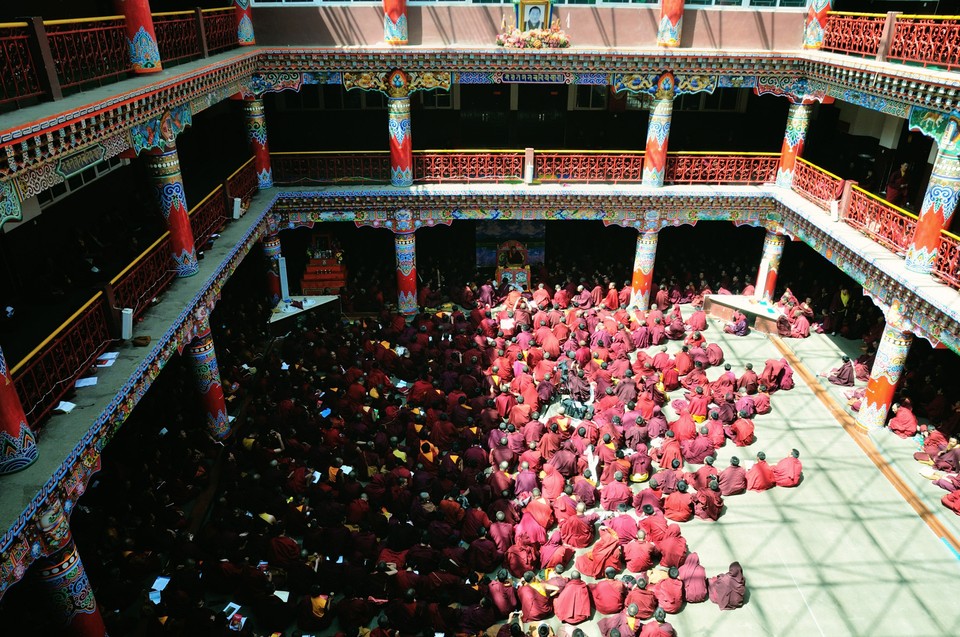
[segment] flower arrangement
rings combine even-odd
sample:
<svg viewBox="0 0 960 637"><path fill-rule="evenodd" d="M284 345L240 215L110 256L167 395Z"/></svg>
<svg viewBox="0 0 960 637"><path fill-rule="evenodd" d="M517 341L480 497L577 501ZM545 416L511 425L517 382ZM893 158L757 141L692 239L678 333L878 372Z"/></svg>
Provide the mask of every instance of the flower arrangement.
<svg viewBox="0 0 960 637"><path fill-rule="evenodd" d="M548 48L553 49L566 48L570 47L570 42L566 34L560 27L560 21L556 18L549 29L535 29L523 31L517 28L509 28L503 20L501 32L497 37L496 45L507 48L532 49L543 49Z"/></svg>

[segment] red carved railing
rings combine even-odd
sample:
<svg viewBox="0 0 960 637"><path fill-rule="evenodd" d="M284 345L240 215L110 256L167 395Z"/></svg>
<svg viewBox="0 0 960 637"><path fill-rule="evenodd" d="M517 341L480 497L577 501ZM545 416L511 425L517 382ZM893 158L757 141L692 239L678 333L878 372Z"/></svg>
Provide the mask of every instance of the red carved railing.
<svg viewBox="0 0 960 637"><path fill-rule="evenodd" d="M226 179L227 196L231 198L238 197L242 200L245 205L249 203L251 199L258 190L258 181L253 157L252 157Z"/></svg>
<svg viewBox="0 0 960 637"><path fill-rule="evenodd" d="M534 172L537 179L544 182L626 182L639 183L642 179L643 152L638 151L602 152L598 153L545 151L536 153L534 159Z"/></svg>
<svg viewBox="0 0 960 637"><path fill-rule="evenodd" d="M122 16L76 20L44 21L59 81L63 89L90 83L102 84L104 80L112 80L126 75L131 68L125 32L125 22Z"/></svg>
<svg viewBox="0 0 960 637"><path fill-rule="evenodd" d="M228 8L208 9L203 9L203 25L208 47L210 53L238 47L238 38L235 14L233 6Z"/></svg>
<svg viewBox="0 0 960 637"><path fill-rule="evenodd" d="M271 153L271 162L275 184L305 186L313 184L346 183L389 183L391 179L389 153L385 151L338 152L290 153Z"/></svg>
<svg viewBox="0 0 960 637"><path fill-rule="evenodd" d="M413 156L414 180L419 183L438 183L446 181L463 182L497 182L523 179L524 151L505 151L435 152L415 152Z"/></svg>
<svg viewBox="0 0 960 637"><path fill-rule="evenodd" d="M881 14L830 12L827 17L824 33L824 37L821 49L827 51L873 57L878 53L886 16Z"/></svg>
<svg viewBox="0 0 960 637"><path fill-rule="evenodd" d="M843 192L844 180L838 176L823 169L799 157L794 170L792 185L794 191L811 201L824 210L829 210L831 202L839 200Z"/></svg>
<svg viewBox="0 0 960 637"><path fill-rule="evenodd" d="M941 231L941 241L937 253L934 269L935 275L952 287L956 289L960 288L960 237L947 231Z"/></svg>
<svg viewBox="0 0 960 637"><path fill-rule="evenodd" d="M843 221L888 249L900 255L904 254L913 235L917 220L915 215L884 200L854 185L851 194L849 204L842 216Z"/></svg>
<svg viewBox="0 0 960 637"><path fill-rule="evenodd" d="M133 308L134 317L139 317L150 305L151 300L165 290L176 275L172 265L169 233L165 233L128 266L111 280L115 300L118 308Z"/></svg>
<svg viewBox="0 0 960 637"><path fill-rule="evenodd" d="M196 247L199 249L207 242L211 235L223 227L227 219L227 204L226 197L223 191L223 186L219 186L189 212L189 216Z"/></svg>
<svg viewBox="0 0 960 637"><path fill-rule="evenodd" d="M112 339L107 326L106 306L102 291L98 293L23 360L10 371L29 422L34 429L73 386L76 380L86 372L101 353L106 350Z"/></svg>
<svg viewBox="0 0 960 637"><path fill-rule="evenodd" d="M39 78L39 70L33 58L30 48L27 23L0 24L0 104L22 100L37 96L43 93Z"/></svg>
<svg viewBox="0 0 960 637"><path fill-rule="evenodd" d="M664 184L695 184L699 183L716 184L761 184L775 181L779 158L779 153L668 153Z"/></svg>
<svg viewBox="0 0 960 637"><path fill-rule="evenodd" d="M202 53L197 29L196 14L192 11L180 12L158 13L152 14L154 27L162 63L166 65L199 57Z"/></svg>
<svg viewBox="0 0 960 637"><path fill-rule="evenodd" d="M930 65L952 69L960 68L960 16L936 16L902 15L896 18L894 33L889 51L886 56L888 60L922 64L924 66Z"/></svg>

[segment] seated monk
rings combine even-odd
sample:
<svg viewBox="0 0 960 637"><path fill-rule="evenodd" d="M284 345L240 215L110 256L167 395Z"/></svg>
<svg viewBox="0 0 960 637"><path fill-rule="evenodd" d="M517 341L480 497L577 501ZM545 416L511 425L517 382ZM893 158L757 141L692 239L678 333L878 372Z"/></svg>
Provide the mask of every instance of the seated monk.
<svg viewBox="0 0 960 637"><path fill-rule="evenodd" d="M855 375L855 371L852 363L849 357L845 355L842 358L842 365L838 368L831 370L826 379L831 383L836 385L849 387L854 385Z"/></svg>
<svg viewBox="0 0 960 637"><path fill-rule="evenodd" d="M668 573L668 577L658 582L655 586L654 591L661 609L667 612L674 614L678 612L682 606L683 602L683 587L682 582L679 578L679 569L676 567L670 567Z"/></svg>
<svg viewBox="0 0 960 637"><path fill-rule="evenodd" d="M597 612L606 615L612 615L622 611L627 591L623 583L616 579L617 570L609 566L604 572L604 578L589 586L590 592L594 602Z"/></svg>
<svg viewBox="0 0 960 637"><path fill-rule="evenodd" d="M552 596L553 591L552 587L548 587L545 583L536 579L533 571L528 570L523 575L523 582L518 589L517 593L521 607L523 621L527 622L544 620L550 617L554 611Z"/></svg>
<svg viewBox="0 0 960 637"><path fill-rule="evenodd" d="M643 576L638 576L635 582L635 586L630 589L625 600L625 606L635 605L639 608L637 616L642 619L648 619L652 617L658 606L655 594L647 588L647 579ZM631 576L625 576L626 581Z"/></svg>
<svg viewBox="0 0 960 637"><path fill-rule="evenodd" d="M960 516L960 490L959 490L946 494L941 500L941 503L956 514Z"/></svg>
<svg viewBox="0 0 960 637"><path fill-rule="evenodd" d="M721 610L729 610L739 608L743 606L746 590L741 565L737 562L732 562L727 573L720 574L708 580L709 599L718 605Z"/></svg>
<svg viewBox="0 0 960 637"><path fill-rule="evenodd" d="M672 625L666 621L666 611L662 608L658 608L654 614L653 621L646 623L637 637L676 637L676 632Z"/></svg>
<svg viewBox="0 0 960 637"><path fill-rule="evenodd" d="M790 455L781 460L775 465L772 468L774 479L777 485L781 487L793 487L797 486L802 478L802 465L799 459L799 450L793 449Z"/></svg>
<svg viewBox="0 0 960 637"><path fill-rule="evenodd" d="M576 559L575 566L580 572L591 577L597 578L610 566L618 572L623 569L622 549L619 543L619 538L615 532L603 526L600 530L599 539L589 551L581 555Z"/></svg>
<svg viewBox="0 0 960 637"><path fill-rule="evenodd" d="M747 478L746 471L740 465L739 457L733 456L730 460L730 466L720 472L718 482L721 495L726 496L736 495L744 493L747 487Z"/></svg>
<svg viewBox="0 0 960 637"><path fill-rule="evenodd" d="M588 546L593 542L595 524L599 518L596 513L586 514L586 508L584 502L578 502L576 510L576 515L569 517L561 522L559 529L564 543L576 548L584 548Z"/></svg>
<svg viewBox="0 0 960 637"><path fill-rule="evenodd" d="M639 610L638 605L632 604L617 614L601 618L598 623L598 628L603 637L638 637L643 625L638 616Z"/></svg>
<svg viewBox="0 0 960 637"><path fill-rule="evenodd" d="M891 407L891 411L895 414L887 423L889 430L902 438L911 438L917 433L918 425L918 421L912 411L912 406L909 399L904 399L902 403L894 403Z"/></svg>
<svg viewBox="0 0 960 637"><path fill-rule="evenodd" d="M636 573L644 573L654 566L660 559L659 551L653 543L646 540L646 533L641 529L637 531L636 539L629 542L623 547L624 555L626 562L626 570Z"/></svg>
<svg viewBox="0 0 960 637"><path fill-rule="evenodd" d="M757 453L757 461L751 469L747 473L747 490L764 491L777 485L771 468L767 463L765 453L761 451Z"/></svg>
<svg viewBox="0 0 960 637"><path fill-rule="evenodd" d="M556 598L554 604L554 611L558 619L567 624L576 625L588 619L593 613L590 590L577 571L573 571L562 589Z"/></svg>

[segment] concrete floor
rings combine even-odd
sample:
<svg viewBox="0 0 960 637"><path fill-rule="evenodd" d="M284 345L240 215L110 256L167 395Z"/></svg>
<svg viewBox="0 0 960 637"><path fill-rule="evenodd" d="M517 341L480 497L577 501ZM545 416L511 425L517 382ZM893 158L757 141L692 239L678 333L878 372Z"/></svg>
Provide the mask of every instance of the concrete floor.
<svg viewBox="0 0 960 637"><path fill-rule="evenodd" d="M727 467L731 454L747 460L763 449L772 463L799 448L804 468L804 481L795 489L780 488L725 498L726 511L717 523L695 519L682 525L691 551L698 552L709 577L726 570L730 562L739 561L743 567L749 593L748 603L741 609L721 612L711 603L690 605L668 619L682 636L702 635L775 636L891 635L936 636L960 634L960 605L945 603L943 591L955 585L960 572L958 557L946 543L936 536L801 377L795 373L796 388L774 394L771 414L756 417L756 443L741 449L729 444L718 452L717 468ZM721 333L721 323L712 320L706 338L719 343L738 375L748 361L759 371L766 359L782 357L770 338L755 331L743 339ZM938 504L942 492L920 477L911 455L914 445L883 430L869 438L882 443L899 475L917 477L908 484L929 493L933 514L949 523L956 536L957 517ZM814 374L839 364L841 350L857 349L855 343L816 334L809 339L784 341L801 355L805 366ZM828 395L844 404L839 389L824 382ZM711 379L718 377L722 369L707 370Z"/></svg>

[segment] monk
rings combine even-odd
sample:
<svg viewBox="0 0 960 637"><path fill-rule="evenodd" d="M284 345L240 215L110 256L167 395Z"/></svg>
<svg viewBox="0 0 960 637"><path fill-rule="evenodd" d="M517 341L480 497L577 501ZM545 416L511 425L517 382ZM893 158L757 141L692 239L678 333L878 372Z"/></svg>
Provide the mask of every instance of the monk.
<svg viewBox="0 0 960 637"><path fill-rule="evenodd" d="M757 453L757 461L751 469L747 473L747 489L755 491L764 491L777 485L773 474L772 468L767 464L765 453L761 451Z"/></svg>
<svg viewBox="0 0 960 637"><path fill-rule="evenodd" d="M741 566L738 562L732 562L727 572L708 579L709 599L718 605L721 610L729 610L739 608L743 606L746 589Z"/></svg>
<svg viewBox="0 0 960 637"><path fill-rule="evenodd" d="M740 465L739 457L733 456L730 460L730 466L720 472L718 482L721 495L726 496L736 495L744 493L747 488L747 477L746 472Z"/></svg>
<svg viewBox="0 0 960 637"><path fill-rule="evenodd" d="M584 548L590 545L594 538L594 526L599 517L596 513L586 514L586 505L582 502L578 502L575 515L567 518L561 522L559 530L564 543L576 548Z"/></svg>
<svg viewBox="0 0 960 637"><path fill-rule="evenodd" d="M677 484L677 490L667 496L664 500L664 513L667 518L676 522L685 522L690 520L694 514L694 504L692 495L688 491L688 486L685 480L680 480Z"/></svg>
<svg viewBox="0 0 960 637"><path fill-rule="evenodd" d="M624 604L629 608L630 605L635 605L639 608L637 616L641 619L648 619L652 617L658 605L655 594L647 588L647 579L642 576L638 576L634 587L628 593Z"/></svg>
<svg viewBox="0 0 960 637"><path fill-rule="evenodd" d="M623 550L626 563L626 570L635 573L644 573L653 567L660 560L660 553L654 544L646 540L646 532L640 528L636 534L636 539L632 540L623 546Z"/></svg>
<svg viewBox="0 0 960 637"><path fill-rule="evenodd" d="M546 584L536 579L533 571L529 570L523 574L523 582L518 589L517 593L521 607L523 621L527 622L547 619L552 615L554 610L551 595L551 589L548 589Z"/></svg>
<svg viewBox="0 0 960 637"><path fill-rule="evenodd" d="M505 617L515 610L519 605L516 589L510 580L506 571L502 569L497 573L496 579L489 584L488 591L488 596L500 617Z"/></svg>
<svg viewBox="0 0 960 637"><path fill-rule="evenodd" d="M840 367L832 370L827 376L827 380L834 385L850 387L854 386L855 376L855 371L852 363L849 357L845 355L841 357L842 363Z"/></svg>
<svg viewBox="0 0 960 637"><path fill-rule="evenodd" d="M666 612L674 614L678 612L682 606L683 602L683 585L679 577L679 569L676 567L670 567L668 571L668 577L662 580L655 585L654 591L661 609Z"/></svg>
<svg viewBox="0 0 960 637"><path fill-rule="evenodd" d="M941 502L944 506L954 512L955 514L960 515L960 490L949 493L941 498Z"/></svg>
<svg viewBox="0 0 960 637"><path fill-rule="evenodd" d="M554 611L558 619L567 624L576 625L588 619L592 614L591 595L587 585L582 580L579 572L573 571L568 580L554 602Z"/></svg>
<svg viewBox="0 0 960 637"><path fill-rule="evenodd" d="M751 395L756 393L759 385L759 377L753 369L752 363L746 363L745 367L745 371L741 377L737 381L736 387L738 391L744 389L746 389L747 394Z"/></svg>
<svg viewBox="0 0 960 637"><path fill-rule="evenodd" d="M594 602L597 612L606 615L612 615L622 611L627 591L623 583L616 579L617 570L609 566L604 572L604 578L589 586L590 592Z"/></svg>
<svg viewBox="0 0 960 637"><path fill-rule="evenodd" d="M601 492L600 502L603 509L609 511L615 511L621 503L631 504L633 498L633 494L629 487L625 483L624 475L620 470L614 473L614 481L604 487Z"/></svg>
<svg viewBox="0 0 960 637"><path fill-rule="evenodd" d="M741 447L748 446L753 443L755 439L754 435L755 429L753 421L745 416L745 412L739 412L736 420L727 427L724 428L725 435L734 442L735 445Z"/></svg>
<svg viewBox="0 0 960 637"><path fill-rule="evenodd" d="M684 599L689 603L699 603L705 601L708 596L706 575L705 570L700 564L699 557L696 552L691 552L685 559L683 564L678 568L679 578L682 582Z"/></svg>
<svg viewBox="0 0 960 637"><path fill-rule="evenodd" d="M894 415L887 423L889 430L902 438L911 438L917 433L918 427L918 421L912 410L912 406L909 399L904 399L902 403L895 403L890 407Z"/></svg>
<svg viewBox="0 0 960 637"><path fill-rule="evenodd" d="M638 637L642 628L642 624L638 616L639 608L634 603L616 615L605 617L599 620L598 624L598 628L601 634L605 637Z"/></svg>
<svg viewBox="0 0 960 637"><path fill-rule="evenodd" d="M701 519L716 521L722 513L723 507L723 500L720 491L719 485L717 481L710 481L707 487L697 492L694 511L696 516Z"/></svg>
<svg viewBox="0 0 960 637"><path fill-rule="evenodd" d="M576 559L575 566L582 573L595 578L600 576L608 567L612 567L618 572L623 569L622 551L618 537L615 532L605 527L601 527L598 540L589 551L581 555Z"/></svg>
<svg viewBox="0 0 960 637"><path fill-rule="evenodd" d="M664 608L658 608L653 617L654 621L645 624L638 637L676 637L676 632L672 625L666 621L666 613Z"/></svg>
<svg viewBox="0 0 960 637"><path fill-rule="evenodd" d="M799 450L793 449L790 455L779 461L772 469L775 482L777 486L784 487L796 487L802 479L802 465L799 459Z"/></svg>

